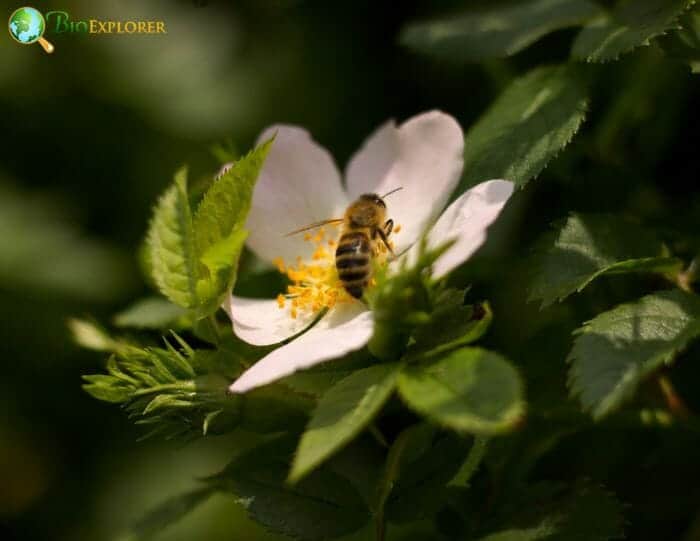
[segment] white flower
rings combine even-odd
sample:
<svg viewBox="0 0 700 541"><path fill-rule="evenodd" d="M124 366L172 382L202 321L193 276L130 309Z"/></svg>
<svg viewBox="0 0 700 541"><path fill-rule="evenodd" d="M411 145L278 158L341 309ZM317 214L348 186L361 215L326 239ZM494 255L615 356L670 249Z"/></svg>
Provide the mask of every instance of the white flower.
<svg viewBox="0 0 700 541"><path fill-rule="evenodd" d="M299 127L281 125L268 128L258 139L263 140L278 132L258 180L247 225L249 248L262 259L276 264L281 271L288 274L294 285L276 299L266 300L232 297L225 307L232 320L235 334L243 340L254 345L268 345L281 342L308 329L323 308L329 309L321 320L294 339L271 352L242 374L230 387L230 392L241 393L363 347L373 334L372 314L364 303L349 296L339 283L334 264L334 246L341 229L327 227L304 234L285 236L288 232L325 219L342 217L347 206L362 193L383 194L399 186L403 189L387 197L387 214L396 224L391 236L395 253L414 258L418 248L416 242L429 226L428 245L435 246L453 238L456 242L434 265L434 277L443 276L468 259L485 241L487 228L497 217L513 191L513 183L502 180L491 180L475 186L457 199L439 216L462 175L464 136L457 122L444 112L432 111L414 117L397 127L391 120L374 132L347 165L345 188L331 155Z"/></svg>

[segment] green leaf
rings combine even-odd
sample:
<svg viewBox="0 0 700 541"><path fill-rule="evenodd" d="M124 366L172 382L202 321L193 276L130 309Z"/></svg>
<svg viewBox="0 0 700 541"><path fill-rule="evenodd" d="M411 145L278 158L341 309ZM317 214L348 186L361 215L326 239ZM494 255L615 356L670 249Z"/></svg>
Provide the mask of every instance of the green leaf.
<svg viewBox="0 0 700 541"><path fill-rule="evenodd" d="M246 508L251 518L274 532L307 541L331 539L351 533L359 529L369 521L369 512L361 497L349 481L324 467L317 469L296 485L290 486L285 483L293 448L291 439L276 439L255 448L236 459L210 481L218 489L235 493L240 504Z"/></svg>
<svg viewBox="0 0 700 541"><path fill-rule="evenodd" d="M503 433L513 429L525 413L522 381L518 373L506 359L496 353L477 348L464 348L453 352L438 361L408 367L399 376L398 385L401 396L408 406L435 422L458 431L486 435Z"/></svg>
<svg viewBox="0 0 700 541"><path fill-rule="evenodd" d="M472 439L453 434L438 433L434 428L428 425L416 425L402 432L390 451L386 472L379 485L380 497L383 492L390 491L386 500L386 517L390 522L403 523L429 518L435 514L447 502L450 492L446 485L455 475L461 462L468 453L472 444Z"/></svg>
<svg viewBox="0 0 700 541"><path fill-rule="evenodd" d="M540 67L513 81L466 134L465 141L464 173L460 192L488 179L501 178L511 180L521 187L539 174L551 159L567 146L583 122L588 102L586 85L574 67L568 66Z"/></svg>
<svg viewBox="0 0 700 541"><path fill-rule="evenodd" d="M159 289L166 297L179 306L186 308L194 308L198 302L196 290L197 279L199 275L199 263L187 190L187 169L183 168L176 173L174 184L166 191L157 204L150 227L148 237L153 278Z"/></svg>
<svg viewBox="0 0 700 541"><path fill-rule="evenodd" d="M680 29L658 38L659 43L667 55L672 58L686 62L689 64L692 73L700 73L700 5L696 4L693 8L681 16L679 20Z"/></svg>
<svg viewBox="0 0 700 541"><path fill-rule="evenodd" d="M225 295L233 288L236 278L239 259L248 233L243 229L251 206L253 193L260 171L274 139L270 139L249 152L246 156L238 160L223 174L216 179L203 197L194 218L194 229L198 248L201 255L201 262L207 271L198 284L197 290L202 306L199 315L206 315L218 309Z"/></svg>
<svg viewBox="0 0 700 541"><path fill-rule="evenodd" d="M205 315L216 311L223 301L225 296L232 291L237 275L239 257L242 252L248 233L245 229L241 229L233 232L227 237L210 246L201 257L202 262L209 272L209 277L198 282L197 291L202 303L201 313Z"/></svg>
<svg viewBox="0 0 700 541"><path fill-rule="evenodd" d="M522 497L522 503L508 514L507 525L496 531L478 539L484 541L603 541L622 538L624 533L622 507L615 497L600 487L587 484L580 484L568 493L561 489L548 493L546 500L535 490L531 490Z"/></svg>
<svg viewBox="0 0 700 541"><path fill-rule="evenodd" d="M428 352L433 356L474 342L483 336L491 325L493 315L488 302L472 305L465 305L463 301L465 292L460 290L449 289L440 293L433 304L437 307L430 315L430 319L428 323L417 328L413 335L415 343L406 354L411 357L418 354Z"/></svg>
<svg viewBox="0 0 700 541"><path fill-rule="evenodd" d="M572 349L568 357L570 363L569 382L571 394L579 398L584 409L590 411L595 419L600 419L616 409L632 396L639 385L647 376L665 364L670 364L678 353L700 334L700 297L677 290L649 294L635 302L621 305L599 315L579 329Z"/></svg>
<svg viewBox="0 0 700 541"><path fill-rule="evenodd" d="M373 507L379 532L380 539L385 529L385 509L387 501L392 492L401 472L402 462L408 462L407 456L413 452L412 459L416 459L426 450L435 434L435 428L425 423L410 426L400 433L393 442L387 455L383 471L376 486L376 501Z"/></svg>
<svg viewBox="0 0 700 541"><path fill-rule="evenodd" d="M250 209L254 188L260 171L274 139L269 139L251 151L244 157L235 162L224 174L217 178L205 195L198 208L194 220L194 225L198 244L203 254L212 246L229 237L235 231L243 229Z"/></svg>
<svg viewBox="0 0 700 541"><path fill-rule="evenodd" d="M149 233L150 261L154 280L162 293L177 305L195 310L198 317L205 317L218 309L225 296L233 287L236 279L238 262L247 234L243 228L250 208L254 187L268 151L273 140L271 139L249 153L216 179L207 190L193 219L191 213L187 189L186 172L184 168L176 174L175 183L161 199L156 209Z"/></svg>
<svg viewBox="0 0 700 541"><path fill-rule="evenodd" d="M541 242L542 255L530 291L529 300L542 300L542 307L580 291L596 278L604 274L640 272L669 272L680 267L681 261L663 255L664 247L654 234L644 228L613 215L598 215L572 214L555 233L546 235Z"/></svg>
<svg viewBox="0 0 700 541"><path fill-rule="evenodd" d="M678 27L677 21L683 12L693 4L696 0L622 0L610 14L598 17L582 29L574 42L572 52L573 57L590 62L603 62L617 59L621 55L627 53L640 46L649 44L652 39Z"/></svg>
<svg viewBox="0 0 700 541"><path fill-rule="evenodd" d="M599 7L587 0L531 0L526 2L520 1L502 2L487 6L474 7L463 13L437 20L410 24L401 31L400 39L401 43L417 51L454 61L466 62L511 56L535 42L545 35L556 30L581 24L600 12Z"/></svg>
<svg viewBox="0 0 700 541"><path fill-rule="evenodd" d="M83 376L85 383L82 388L95 399L112 403L122 403L130 399L136 389L136 385L130 385L127 383L118 381L113 377L109 375L103 375L91 375Z"/></svg>
<svg viewBox="0 0 700 541"><path fill-rule="evenodd" d="M295 483L357 436L374 418L391 395L395 387L398 372L396 364L380 364L355 372L329 389L320 400L301 440L293 462L289 480Z"/></svg>
<svg viewBox="0 0 700 541"><path fill-rule="evenodd" d="M176 305L169 301L160 297L149 297L140 300L114 316L114 324L119 327L129 327L141 329L166 329L173 326L178 320L186 316L187 311L181 307Z"/></svg>
<svg viewBox="0 0 700 541"><path fill-rule="evenodd" d="M268 429L260 415L276 415L276 431L296 425L300 428L308 416L297 410L290 392L281 392L285 407L278 406L279 400L270 400L252 393L243 397L232 397L226 393L230 381L242 371L238 357L225 350L195 350L176 334L171 332L172 338L165 341L166 348L142 347L113 339L104 346L115 353L107 360L105 373L83 376L83 389L96 399L114 403L120 403L137 424L149 425L152 431L144 437L159 435L168 437L185 436L190 438L202 435L204 429L216 433L223 433L248 422ZM279 409L285 413L284 419Z"/></svg>

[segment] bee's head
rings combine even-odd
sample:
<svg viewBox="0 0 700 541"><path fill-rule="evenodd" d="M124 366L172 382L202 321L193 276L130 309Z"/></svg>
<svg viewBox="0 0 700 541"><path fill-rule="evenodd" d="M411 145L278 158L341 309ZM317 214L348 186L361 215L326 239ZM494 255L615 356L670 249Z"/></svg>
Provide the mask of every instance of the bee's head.
<svg viewBox="0 0 700 541"><path fill-rule="evenodd" d="M363 194L358 198L363 201L375 204L383 208L386 208L386 205L383 199L379 195L373 193Z"/></svg>
<svg viewBox="0 0 700 541"><path fill-rule="evenodd" d="M348 208L347 216L351 224L357 227L371 227L381 223L384 219L386 210L386 205L381 197L376 194L364 194L359 196L357 200Z"/></svg>

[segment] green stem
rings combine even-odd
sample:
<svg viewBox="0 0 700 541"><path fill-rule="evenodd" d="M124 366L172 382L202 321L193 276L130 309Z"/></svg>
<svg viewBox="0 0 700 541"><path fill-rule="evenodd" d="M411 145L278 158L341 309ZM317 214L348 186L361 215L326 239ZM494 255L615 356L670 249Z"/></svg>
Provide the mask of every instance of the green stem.
<svg viewBox="0 0 700 541"><path fill-rule="evenodd" d="M377 358L385 361L390 360L394 360L400 357L404 350L408 339L409 333L402 329L397 329L396 325L377 321L375 325L374 333L368 344L369 351Z"/></svg>
<svg viewBox="0 0 700 541"><path fill-rule="evenodd" d="M400 433L389 450L383 474L378 485L377 498L375 506L375 519L376 541L384 541L386 533L385 514L385 504L393 488L394 484L400 473L400 469L401 457L414 427L409 427Z"/></svg>
<svg viewBox="0 0 700 541"><path fill-rule="evenodd" d="M464 462L459 470L448 484L448 486L466 488L469 486L469 482L481 463L487 450L489 438L481 436L475 436L473 444Z"/></svg>

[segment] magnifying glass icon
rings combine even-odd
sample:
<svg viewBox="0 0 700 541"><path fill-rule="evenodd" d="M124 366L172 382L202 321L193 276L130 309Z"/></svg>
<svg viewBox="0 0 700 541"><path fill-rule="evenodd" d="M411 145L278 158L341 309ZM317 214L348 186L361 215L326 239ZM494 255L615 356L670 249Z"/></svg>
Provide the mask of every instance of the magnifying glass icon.
<svg viewBox="0 0 700 541"><path fill-rule="evenodd" d="M22 7L15 10L10 17L8 24L9 31L12 38L20 44L29 45L38 42L46 53L52 53L55 47L47 40L43 36L46 28L46 24L43 15L37 9L30 7Z"/></svg>

